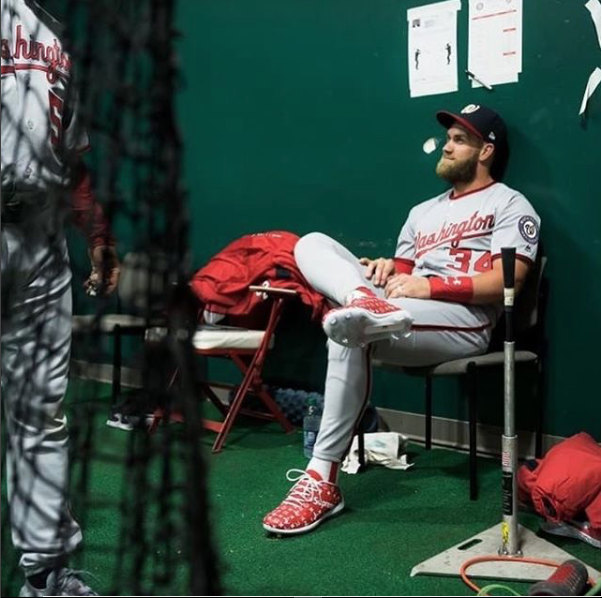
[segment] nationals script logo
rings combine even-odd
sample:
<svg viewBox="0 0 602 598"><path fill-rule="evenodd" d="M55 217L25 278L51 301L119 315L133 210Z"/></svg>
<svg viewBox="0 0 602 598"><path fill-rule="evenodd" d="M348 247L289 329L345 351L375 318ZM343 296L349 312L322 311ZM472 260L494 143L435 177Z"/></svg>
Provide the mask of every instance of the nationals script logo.
<svg viewBox="0 0 602 598"><path fill-rule="evenodd" d="M53 39L53 44L46 44L31 37L27 39L23 34L23 28L20 23L16 28L14 38L14 48L8 39L2 38L1 43L1 56L3 61L13 61L14 67L2 65L2 72L13 70L42 70L46 72L49 83L55 83L60 76L67 77L71 69L72 62L68 55L63 50L57 39Z"/></svg>
<svg viewBox="0 0 602 598"><path fill-rule="evenodd" d="M459 241L463 239L484 236L490 234L495 224L495 218L494 214L480 216L478 211L475 211L470 218L453 224L443 224L438 232L426 234L419 231L416 236L415 243L415 248L417 257L426 252L441 244L451 240Z"/></svg>

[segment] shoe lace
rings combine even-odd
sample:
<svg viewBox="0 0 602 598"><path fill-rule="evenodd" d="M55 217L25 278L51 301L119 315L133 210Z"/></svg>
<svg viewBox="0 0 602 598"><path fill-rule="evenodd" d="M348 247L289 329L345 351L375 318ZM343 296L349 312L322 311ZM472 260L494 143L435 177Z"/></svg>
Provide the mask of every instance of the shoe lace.
<svg viewBox="0 0 602 598"><path fill-rule="evenodd" d="M324 504L320 497L320 485L324 483L317 480L310 476L306 471L298 469L290 469L286 475L287 479L291 482L296 482L289 492L283 503L284 504L302 508L308 503L313 503Z"/></svg>
<svg viewBox="0 0 602 598"><path fill-rule="evenodd" d="M83 580L80 576L84 575L89 576L98 582L98 578L89 572L82 570L76 570L65 568L60 570L57 576L56 587L62 593L58 595L73 596L97 596L98 594L91 589Z"/></svg>

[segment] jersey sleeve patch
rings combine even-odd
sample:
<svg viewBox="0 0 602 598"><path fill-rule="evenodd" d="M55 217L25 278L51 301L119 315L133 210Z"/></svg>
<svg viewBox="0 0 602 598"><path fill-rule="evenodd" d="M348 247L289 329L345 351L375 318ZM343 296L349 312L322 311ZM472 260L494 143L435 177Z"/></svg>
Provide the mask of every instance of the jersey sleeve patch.
<svg viewBox="0 0 602 598"><path fill-rule="evenodd" d="M524 240L528 243L537 243L539 236L539 226L537 222L531 215L526 215L521 217L518 223L519 231Z"/></svg>

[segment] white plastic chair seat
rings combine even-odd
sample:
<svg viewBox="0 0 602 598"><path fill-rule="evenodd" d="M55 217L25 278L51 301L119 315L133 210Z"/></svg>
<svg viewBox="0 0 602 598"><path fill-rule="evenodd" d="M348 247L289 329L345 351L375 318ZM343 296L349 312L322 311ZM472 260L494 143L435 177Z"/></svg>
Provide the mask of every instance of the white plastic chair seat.
<svg viewBox="0 0 602 598"><path fill-rule="evenodd" d="M72 328L74 334L96 331L110 334L114 333L115 327L119 326L122 328L138 328L142 330L146 328L147 322L146 318L123 314L109 314L99 317L95 315L77 315L72 317Z"/></svg>
<svg viewBox="0 0 602 598"><path fill-rule="evenodd" d="M259 330L252 330L234 327L206 325L198 328L193 337L192 343L195 350L211 350L224 349L245 350L243 349L253 350L258 349L265 337L265 331ZM272 348L274 344L274 337L273 334L268 347Z"/></svg>

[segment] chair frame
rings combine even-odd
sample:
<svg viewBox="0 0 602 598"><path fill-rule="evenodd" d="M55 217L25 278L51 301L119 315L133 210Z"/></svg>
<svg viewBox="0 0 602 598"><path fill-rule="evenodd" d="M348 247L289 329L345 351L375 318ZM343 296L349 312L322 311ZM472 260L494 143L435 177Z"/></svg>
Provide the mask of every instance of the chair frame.
<svg viewBox="0 0 602 598"><path fill-rule="evenodd" d="M236 349L228 348L206 349L194 349L195 354L206 357L229 358L239 369L244 377L239 385L204 381L200 384L206 396L224 417L223 422L203 418L201 421L204 428L217 433L212 449L212 453L220 453L237 416L241 414L265 420L278 422L287 434L295 429L284 415L279 407L264 386L262 371L268 353L271 340L281 316L284 304L289 299L298 295L295 290L251 285L249 291L263 293L273 300L268 321L261 343L257 349ZM168 414L166 409L156 408L150 430L152 434L162 420L182 422L184 417L182 413L171 410ZM244 402L251 392L266 406L267 413L242 407ZM224 405L212 388L237 389L230 406ZM173 385L177 376L177 371L171 380Z"/></svg>
<svg viewBox="0 0 602 598"><path fill-rule="evenodd" d="M528 326L523 330L523 334L534 329L536 350L534 358L527 361L517 361L517 363L532 364L536 369L535 395L537 402L537 411L535 429L536 439L535 454L538 458L542 456L543 442L543 401L544 381L543 368L546 350L544 331L545 312L547 304L547 282L542 275L547 259L540 255L536 264L537 271L533 271L532 275L537 275L535 307L537 314L536 322ZM476 362L468 362L466 372L466 376L468 380L468 391L467 395L468 405L469 445L469 494L470 500L476 500L478 496L477 457L478 382L478 370L487 367L498 367L499 364L481 365ZM432 450L432 419L433 407L432 370L438 366L419 367L413 368L383 364L389 369L400 370L409 375L418 375L424 377L425 421L425 450ZM360 470L365 467L365 461L363 432L359 430L359 451ZM489 351L483 355L495 353Z"/></svg>
<svg viewBox="0 0 602 598"><path fill-rule="evenodd" d="M478 392L478 373L479 369L490 367L500 367L496 365L480 366L474 362L470 362L467 366L468 391L467 395L468 407L469 441L469 494L470 500L477 500L478 496L477 455ZM516 363L530 364L536 368L536 382L534 392L538 404L535 434L536 438L535 457L540 458L542 454L542 408L541 391L543 384L543 370L541 353L536 358L530 361ZM433 401L432 380L434 376L428 372L419 374L424 376L425 382L424 388L425 410L425 450L432 450L432 405ZM403 371L411 375L417 375L408 368Z"/></svg>

